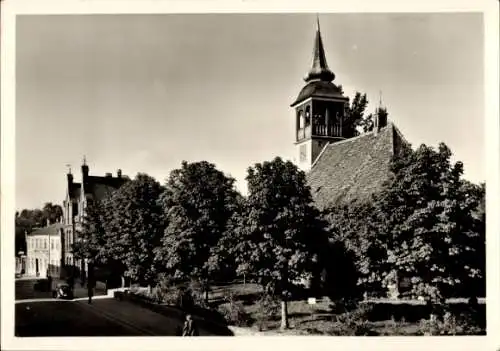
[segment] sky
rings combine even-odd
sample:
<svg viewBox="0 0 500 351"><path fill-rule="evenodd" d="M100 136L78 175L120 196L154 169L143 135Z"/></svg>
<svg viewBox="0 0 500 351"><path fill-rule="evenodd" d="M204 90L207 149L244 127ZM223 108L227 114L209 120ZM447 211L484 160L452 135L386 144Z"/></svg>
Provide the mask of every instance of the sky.
<svg viewBox="0 0 500 351"><path fill-rule="evenodd" d="M316 14L210 14L158 15L93 15L21 16L17 17L16 38L16 209L41 207L45 202L62 203L65 197L67 164L71 165L76 181L80 181L82 159L85 154L92 176L119 170L133 178L139 172L150 174L163 184L172 169L178 168L183 160L192 161L208 160L226 173L236 178L238 188L244 192L246 171L249 166L279 156L293 161L295 116L290 105L304 85L303 78L311 66ZM409 14L319 14L321 30L329 67L336 75L334 83L343 85L345 93L351 98L356 91L366 92L370 103L367 111L371 113L378 103L380 90L390 118L412 145L446 143L454 154L454 160L464 161L465 177L475 182L486 179L484 103L483 24L481 14Z"/></svg>

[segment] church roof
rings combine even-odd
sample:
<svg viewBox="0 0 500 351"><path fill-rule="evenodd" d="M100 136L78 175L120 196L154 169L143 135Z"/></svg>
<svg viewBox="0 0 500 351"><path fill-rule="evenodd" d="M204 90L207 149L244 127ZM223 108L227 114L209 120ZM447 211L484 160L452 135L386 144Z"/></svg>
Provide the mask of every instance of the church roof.
<svg viewBox="0 0 500 351"><path fill-rule="evenodd" d="M291 105L292 107L301 102L311 97L328 98L334 98L348 100L348 98L344 97L341 89L331 82L323 81L314 81L309 83L303 87L295 101Z"/></svg>
<svg viewBox="0 0 500 351"><path fill-rule="evenodd" d="M376 135L372 132L339 142L327 144L316 160L307 176L313 198L318 208L323 209L339 204L354 201L369 200L371 196L381 190L383 185L391 176L389 167L393 156L401 150L402 145L408 145L396 127L391 123L379 131Z"/></svg>

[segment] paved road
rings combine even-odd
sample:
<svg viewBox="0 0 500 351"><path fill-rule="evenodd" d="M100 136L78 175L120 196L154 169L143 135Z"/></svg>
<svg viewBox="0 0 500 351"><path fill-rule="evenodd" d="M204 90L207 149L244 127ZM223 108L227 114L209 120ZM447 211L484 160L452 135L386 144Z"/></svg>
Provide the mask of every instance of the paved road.
<svg viewBox="0 0 500 351"><path fill-rule="evenodd" d="M20 303L16 304L15 313L15 335L19 337L34 336L134 336L144 335L142 333L125 325L112 320L97 314L91 309L78 302L70 302L54 301L52 302L43 301L31 303Z"/></svg>
<svg viewBox="0 0 500 351"><path fill-rule="evenodd" d="M41 300L32 300L28 302L17 302L15 310L15 334L20 337L33 336L176 336L183 323L177 316L166 316L128 302L124 302L110 298L94 300L90 306L85 300L73 301L55 300L51 301ZM201 327L199 336L226 335L227 331L215 331Z"/></svg>
<svg viewBox="0 0 500 351"><path fill-rule="evenodd" d="M167 315L157 313L145 308L129 302L119 301L112 298L97 298L89 305L86 299L79 299L71 301L51 299L45 296L35 296L29 292L29 285L22 282L22 289L16 289L15 326L15 335L20 337L37 336L137 336L174 336L178 334L183 322L177 314ZM227 328L214 328L208 324L205 328L204 323L200 323L200 336L219 335L229 335Z"/></svg>

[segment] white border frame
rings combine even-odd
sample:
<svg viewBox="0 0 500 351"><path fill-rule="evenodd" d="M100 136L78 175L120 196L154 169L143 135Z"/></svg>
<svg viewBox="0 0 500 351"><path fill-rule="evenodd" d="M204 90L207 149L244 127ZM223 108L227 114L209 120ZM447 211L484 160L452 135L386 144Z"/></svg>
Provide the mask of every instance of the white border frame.
<svg viewBox="0 0 500 351"><path fill-rule="evenodd" d="M424 348L460 350L500 350L500 340L496 333L500 330L499 284L500 264L499 206L499 128L498 88L499 76L498 30L499 26L498 0L441 0L432 2L355 0L347 1L284 1L244 0L238 1L200 0L127 0L82 0L40 1L7 0L2 2L1 21L1 130L1 266L3 270L1 277L1 305L2 347L7 350L78 350L101 349L116 348L120 350L175 350L179 349L204 350L253 350L259 347L274 349L281 347L300 350L310 348L352 350L368 349L373 350L420 350ZM13 338L14 306L14 272L15 261L11 249L14 244L15 180L15 14L98 14L209 13L232 13L237 12L252 13L303 12L469 12L484 12L485 32L485 91L486 121L485 125L487 169L487 318L489 335L485 337L376 337L372 338L326 337L280 337L194 338L188 339L152 337L130 338Z"/></svg>

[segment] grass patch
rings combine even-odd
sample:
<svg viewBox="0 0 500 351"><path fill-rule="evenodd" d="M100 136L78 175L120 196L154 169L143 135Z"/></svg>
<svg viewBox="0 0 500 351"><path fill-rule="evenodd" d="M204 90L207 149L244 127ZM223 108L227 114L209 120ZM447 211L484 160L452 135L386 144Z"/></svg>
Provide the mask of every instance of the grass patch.
<svg viewBox="0 0 500 351"><path fill-rule="evenodd" d="M231 302L238 303L237 314L245 315L245 321L232 324L241 326L247 325L254 330L266 333L284 333L288 335L324 335L347 336L363 335L372 336L379 335L383 336L426 335L485 335L485 305L481 304L472 311L465 300L454 300L440 309L448 311L440 315L438 321L431 320L430 315L431 311L424 304L414 301L388 300L372 301L368 303L363 303L351 311L346 312L344 308L336 308L328 298L319 299L315 305L309 305L305 300L289 301L288 306L290 330L280 332L280 306L276 309L263 304L261 300L262 290L258 284L246 283L248 284L235 284L213 287L209 295L210 303L226 310L232 309L226 297L231 295ZM263 315L263 310L268 311L267 315Z"/></svg>

